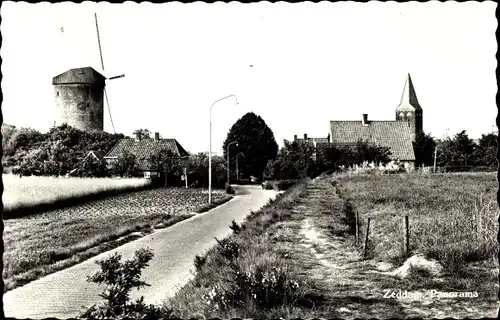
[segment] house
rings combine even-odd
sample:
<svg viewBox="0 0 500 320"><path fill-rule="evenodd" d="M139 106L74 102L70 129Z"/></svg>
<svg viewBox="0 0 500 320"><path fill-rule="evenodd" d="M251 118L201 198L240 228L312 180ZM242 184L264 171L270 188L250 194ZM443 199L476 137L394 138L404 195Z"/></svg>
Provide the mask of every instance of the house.
<svg viewBox="0 0 500 320"><path fill-rule="evenodd" d="M294 135L294 142L301 143L305 143L309 144L314 148L314 152L312 156L314 160L316 160L317 150L319 148L330 145L329 144L329 135L325 138L312 138L307 136L309 135L305 134L304 133L303 138L298 138L297 135Z"/></svg>
<svg viewBox="0 0 500 320"><path fill-rule="evenodd" d="M90 157L96 160L100 160L99 161L103 159L105 155L103 152L97 151L90 151L83 160L84 161Z"/></svg>
<svg viewBox="0 0 500 320"><path fill-rule="evenodd" d="M413 146L417 134L423 130L423 116L422 109L418 101L410 75L408 73L400 102L395 111L395 120L379 121L370 121L367 114L363 114L362 119L345 121L339 120L330 121L329 142L338 145L355 145L360 139L376 145L390 148L392 160L401 162L407 167L415 167L415 156Z"/></svg>
<svg viewBox="0 0 500 320"><path fill-rule="evenodd" d="M155 139L139 139L139 137L121 139L104 157L107 163L111 164L119 158L124 152L128 152L134 155L136 158L138 168L142 173L145 178L153 179L160 178L165 175L154 168L150 161L151 156L163 150L168 150L172 152L174 156L180 159L181 164L184 168L185 174L188 170L188 167L190 154L184 149L176 139L160 139L158 132L156 132L154 138Z"/></svg>

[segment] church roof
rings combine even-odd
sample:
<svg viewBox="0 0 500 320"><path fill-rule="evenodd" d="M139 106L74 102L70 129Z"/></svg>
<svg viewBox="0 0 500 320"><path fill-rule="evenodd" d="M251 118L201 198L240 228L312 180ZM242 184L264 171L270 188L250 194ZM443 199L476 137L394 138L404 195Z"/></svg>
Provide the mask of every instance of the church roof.
<svg viewBox="0 0 500 320"><path fill-rule="evenodd" d="M392 154L390 156L391 159L398 159L402 161L415 161L415 157L413 147L410 128L407 122L399 121L368 121L367 125L363 125L362 121L330 121L330 138L331 143L341 145L355 145L360 139L384 147L389 147Z"/></svg>
<svg viewBox="0 0 500 320"><path fill-rule="evenodd" d="M421 106L419 104L411 78L409 73L408 73L405 84L403 92L400 103L396 110L399 111L409 111L422 110Z"/></svg>

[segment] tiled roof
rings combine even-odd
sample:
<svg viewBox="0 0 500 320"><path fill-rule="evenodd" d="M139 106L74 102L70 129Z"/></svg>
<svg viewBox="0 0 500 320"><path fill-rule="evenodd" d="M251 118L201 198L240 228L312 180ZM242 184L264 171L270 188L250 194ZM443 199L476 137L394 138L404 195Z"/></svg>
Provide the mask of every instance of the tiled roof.
<svg viewBox="0 0 500 320"><path fill-rule="evenodd" d="M52 83L53 85L62 84L98 84L104 86L105 84L105 77L91 67L85 67L81 68L77 68L71 69L54 77Z"/></svg>
<svg viewBox="0 0 500 320"><path fill-rule="evenodd" d="M154 154L162 150L169 150L176 156L183 158L191 156L175 139L162 139L158 140L152 139L146 139L139 141L135 139L125 138L127 139L121 139L108 153L105 158L119 157L125 151L129 152L135 155L140 169L145 170L149 169L149 158Z"/></svg>
<svg viewBox="0 0 500 320"><path fill-rule="evenodd" d="M307 142L310 143L328 143L328 138L307 138ZM306 140L302 138L298 138L297 141L297 142L304 143L305 141Z"/></svg>
<svg viewBox="0 0 500 320"><path fill-rule="evenodd" d="M399 121L368 121L368 125L363 126L362 121L330 121L330 131L331 142L335 144L354 144L360 139L373 143L377 145L390 148L392 159L396 159L410 161L414 161L415 159L410 129L407 122Z"/></svg>

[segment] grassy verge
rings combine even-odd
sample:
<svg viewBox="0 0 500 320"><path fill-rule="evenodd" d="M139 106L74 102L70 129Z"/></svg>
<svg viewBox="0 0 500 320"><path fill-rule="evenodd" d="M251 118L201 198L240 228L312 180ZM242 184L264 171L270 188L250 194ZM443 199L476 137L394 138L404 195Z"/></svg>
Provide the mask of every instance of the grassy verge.
<svg viewBox="0 0 500 320"><path fill-rule="evenodd" d="M311 291L305 280L300 277L301 265L296 262L272 240L277 230L282 228L284 223L302 219L294 209L307 192L307 182L302 182L291 188L257 212L252 212L241 227L233 223L233 235L219 241L218 245L207 252L204 256L196 258L195 265L198 272L195 277L173 297L165 302L167 308L172 308L176 316L183 318L194 317L217 317L221 318L240 317L258 317L273 318L281 316L287 317L292 314L306 316L299 310L312 308L313 304L308 297Z"/></svg>
<svg viewBox="0 0 500 320"><path fill-rule="evenodd" d="M53 272L74 265L104 251L106 251L151 232L157 228L163 228L188 218L205 203L207 197L203 189L165 188L137 192L104 199L62 209L53 210L23 218L4 220L4 264L3 277L6 291ZM227 196L221 191L213 191L214 202L219 203Z"/></svg>
<svg viewBox="0 0 500 320"><path fill-rule="evenodd" d="M483 173L475 174L395 175L370 175L345 177L337 177L334 182L341 197L351 205L351 218L358 210L361 223L366 226L367 217L371 218L369 241L369 256L380 261L386 261L398 265L406 258L404 250L404 216L409 216L410 234L410 255L420 253L429 258L437 259L445 268L449 285L483 287L485 278L492 279L489 270L496 267L496 257L498 253L498 244L496 240L499 210L496 201L496 192L498 185L495 174ZM360 230L363 240L365 227L361 227ZM427 282L425 275L420 282ZM430 287L436 283L428 283Z"/></svg>
<svg viewBox="0 0 500 320"><path fill-rule="evenodd" d="M197 208L196 213L202 213L210 210L214 208L227 202L233 198L233 196L227 195L219 199L214 200L211 204L207 204L203 205L198 209Z"/></svg>
<svg viewBox="0 0 500 320"><path fill-rule="evenodd" d="M298 180L275 180L271 181L266 181L262 184L263 189L280 191L287 190L298 182Z"/></svg>

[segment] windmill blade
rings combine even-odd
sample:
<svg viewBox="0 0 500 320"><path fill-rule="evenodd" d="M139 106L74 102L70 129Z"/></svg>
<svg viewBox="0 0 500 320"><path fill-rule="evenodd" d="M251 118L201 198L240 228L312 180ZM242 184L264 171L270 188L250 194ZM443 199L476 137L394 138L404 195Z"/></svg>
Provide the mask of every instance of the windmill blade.
<svg viewBox="0 0 500 320"><path fill-rule="evenodd" d="M104 87L104 92L107 106L111 122L112 127L113 129L113 133L116 133L114 125L111 114L108 98L107 93L105 88Z"/></svg>
<svg viewBox="0 0 500 320"><path fill-rule="evenodd" d="M97 15L95 12L95 17L96 25L97 35L99 50L101 62L102 67L103 71L105 70L104 67L102 52L100 40L98 25Z"/></svg>
<svg viewBox="0 0 500 320"><path fill-rule="evenodd" d="M99 50L102 68L103 72L105 70L104 67L102 52L100 40L98 25L97 14L95 13L96 28L98 41ZM109 102L107 94L106 88L104 88L104 93L108 110L109 115L111 122L112 127L113 129L113 133L116 133L114 125L112 118Z"/></svg>

